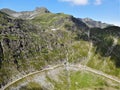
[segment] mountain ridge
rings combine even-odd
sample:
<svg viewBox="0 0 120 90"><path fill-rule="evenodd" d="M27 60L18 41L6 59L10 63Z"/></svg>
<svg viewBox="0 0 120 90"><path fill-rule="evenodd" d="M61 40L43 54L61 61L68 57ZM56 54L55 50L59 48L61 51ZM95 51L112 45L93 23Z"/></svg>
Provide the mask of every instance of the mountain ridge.
<svg viewBox="0 0 120 90"><path fill-rule="evenodd" d="M36 9L32 11L24 11L18 12L5 8L1 9L0 11L4 12L11 16L16 18L27 19L32 19L40 15L40 14L47 13L51 13L47 8L43 7L36 7ZM86 24L89 28L96 28L94 27L99 28L104 28L110 26L114 26L111 24L103 23L99 21L96 21L90 18L76 18Z"/></svg>
<svg viewBox="0 0 120 90"><path fill-rule="evenodd" d="M109 24L101 22L102 21L97 21L87 17L88 18L79 18L80 20L84 22L84 23L88 25L89 28L96 28L94 27L99 28L105 28L109 26L115 26L113 24Z"/></svg>
<svg viewBox="0 0 120 90"><path fill-rule="evenodd" d="M16 18L26 19L30 19L33 18L42 13L50 13L50 11L48 11L48 9L44 7L39 7L41 8L37 7L36 8L36 9L32 11L25 11L17 12L7 8L3 9L0 10L1 11L8 14L9 15Z"/></svg>

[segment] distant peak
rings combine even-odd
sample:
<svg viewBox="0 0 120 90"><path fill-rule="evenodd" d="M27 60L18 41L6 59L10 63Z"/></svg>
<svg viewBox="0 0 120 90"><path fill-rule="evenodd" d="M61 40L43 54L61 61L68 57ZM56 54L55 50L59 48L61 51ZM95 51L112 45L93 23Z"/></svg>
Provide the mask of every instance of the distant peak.
<svg viewBox="0 0 120 90"><path fill-rule="evenodd" d="M3 8L0 10L12 10L8 8L7 8Z"/></svg>
<svg viewBox="0 0 120 90"><path fill-rule="evenodd" d="M7 13L15 13L16 11L6 8L4 8L0 10L1 11Z"/></svg>
<svg viewBox="0 0 120 90"><path fill-rule="evenodd" d="M87 17L88 18L83 18L83 20L88 21L94 21L92 19Z"/></svg>
<svg viewBox="0 0 120 90"><path fill-rule="evenodd" d="M48 13L50 12L47 8L43 7L36 7L35 11L39 12L43 12Z"/></svg>

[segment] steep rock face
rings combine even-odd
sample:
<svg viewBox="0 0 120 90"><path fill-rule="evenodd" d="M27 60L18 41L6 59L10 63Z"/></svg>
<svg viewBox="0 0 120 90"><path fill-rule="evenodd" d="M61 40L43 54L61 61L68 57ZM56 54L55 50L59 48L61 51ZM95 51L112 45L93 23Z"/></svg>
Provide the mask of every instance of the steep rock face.
<svg viewBox="0 0 120 90"><path fill-rule="evenodd" d="M1 69L2 62L4 58L3 49L0 41L0 67Z"/></svg>
<svg viewBox="0 0 120 90"><path fill-rule="evenodd" d="M0 85L5 84L10 78L14 71L15 73L17 69L18 70L22 70L20 68L20 66L23 67L20 64L20 63L24 63L24 61L19 61L27 58L32 54L30 53L32 53L36 52L36 48L34 44L34 42L31 37L30 34L33 33L37 33L36 30L35 26L34 26L23 20L19 19L13 19L9 18L6 14L2 13L0 13L0 21L1 19L0 26Z"/></svg>

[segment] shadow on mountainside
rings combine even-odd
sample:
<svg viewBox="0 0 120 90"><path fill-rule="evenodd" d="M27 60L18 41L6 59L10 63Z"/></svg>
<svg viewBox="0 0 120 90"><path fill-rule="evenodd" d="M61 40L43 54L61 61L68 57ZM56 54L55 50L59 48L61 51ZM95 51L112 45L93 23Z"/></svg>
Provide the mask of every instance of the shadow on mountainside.
<svg viewBox="0 0 120 90"><path fill-rule="evenodd" d="M104 29L92 29L90 34L91 40L92 40L94 45L96 46L94 47L98 47L96 49L96 53L100 53L101 56L106 57L110 56L114 63L115 63L116 67L120 67L120 53L119 55L120 51L120 45L118 44L120 39L120 28L115 26L110 26L112 27L108 27Z"/></svg>
<svg viewBox="0 0 120 90"><path fill-rule="evenodd" d="M118 68L120 68L120 27L115 26L111 26L103 29L98 28L94 28L90 29L89 37L88 35L89 34L85 32L81 33L78 33L77 37L74 39L79 40L92 41L94 46L95 48L96 46L96 52L95 50L96 55L97 53L104 57L111 57L111 60L116 64L114 65Z"/></svg>

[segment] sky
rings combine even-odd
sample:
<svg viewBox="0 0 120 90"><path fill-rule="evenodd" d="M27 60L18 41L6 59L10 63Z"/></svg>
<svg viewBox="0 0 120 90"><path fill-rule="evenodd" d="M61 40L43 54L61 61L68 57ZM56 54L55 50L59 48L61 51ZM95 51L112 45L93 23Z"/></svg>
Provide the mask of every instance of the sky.
<svg viewBox="0 0 120 90"><path fill-rule="evenodd" d="M95 20L104 22L117 25L120 26L120 0L0 0L0 9L4 8L8 8L16 11L29 11L33 10L37 7L45 7L50 11L54 13L58 13L62 12L63 13L72 15L76 17L82 18L86 18L87 17L91 18Z"/></svg>

